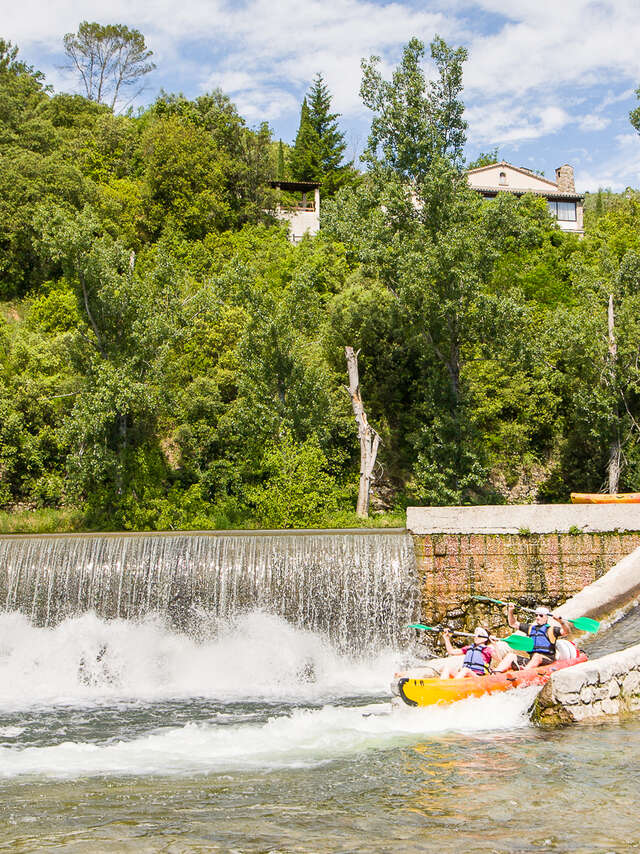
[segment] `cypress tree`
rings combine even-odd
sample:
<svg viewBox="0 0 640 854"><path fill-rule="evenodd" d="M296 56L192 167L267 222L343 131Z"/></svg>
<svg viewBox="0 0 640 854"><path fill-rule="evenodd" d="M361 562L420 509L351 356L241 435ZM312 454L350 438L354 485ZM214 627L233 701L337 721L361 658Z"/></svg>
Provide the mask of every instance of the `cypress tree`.
<svg viewBox="0 0 640 854"><path fill-rule="evenodd" d="M284 149L283 144L281 138L279 141L278 153L277 168L277 179L283 180L285 176L285 166Z"/></svg>
<svg viewBox="0 0 640 854"><path fill-rule="evenodd" d="M293 180L301 181L320 181L322 177L322 148L320 139L310 119L310 113L306 97L305 97L302 104L300 122L294 146L290 154L290 166Z"/></svg>

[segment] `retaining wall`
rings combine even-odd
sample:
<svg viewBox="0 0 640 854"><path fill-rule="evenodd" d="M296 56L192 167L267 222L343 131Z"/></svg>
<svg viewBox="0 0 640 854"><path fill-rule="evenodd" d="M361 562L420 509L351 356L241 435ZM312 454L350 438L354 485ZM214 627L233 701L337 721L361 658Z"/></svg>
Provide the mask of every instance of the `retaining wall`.
<svg viewBox="0 0 640 854"><path fill-rule="evenodd" d="M542 723L571 723L613 715L621 716L640 710L640 644L609 655L555 673L536 698L533 718Z"/></svg>
<svg viewBox="0 0 640 854"><path fill-rule="evenodd" d="M422 618L427 622L449 621L458 627L470 628L480 620L495 630L505 625L504 611L497 606L478 604L471 596L478 594L531 606L539 601L552 606L563 603L593 583L640 546L640 505L524 505L469 507L407 508L407 525L414 537L416 563L422 590Z"/></svg>

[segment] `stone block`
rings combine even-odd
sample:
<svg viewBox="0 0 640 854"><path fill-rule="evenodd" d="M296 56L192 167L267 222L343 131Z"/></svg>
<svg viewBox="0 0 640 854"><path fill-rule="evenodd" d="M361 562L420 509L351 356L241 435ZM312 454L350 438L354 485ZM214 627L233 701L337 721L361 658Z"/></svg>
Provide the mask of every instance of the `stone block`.
<svg viewBox="0 0 640 854"><path fill-rule="evenodd" d="M594 686L593 691L593 695L592 702L601 701L609 697L608 683L604 685Z"/></svg>
<svg viewBox="0 0 640 854"><path fill-rule="evenodd" d="M618 699L612 698L608 698L603 700L601 704L601 708L602 714L611 715L617 715L620 710L620 704Z"/></svg>
<svg viewBox="0 0 640 854"><path fill-rule="evenodd" d="M634 670L629 672L624 679L622 683L622 692L625 696L640 695L640 672Z"/></svg>
<svg viewBox="0 0 640 854"><path fill-rule="evenodd" d="M581 702L587 704L591 703L593 699L593 687L589 685L584 685L580 691L579 696Z"/></svg>
<svg viewBox="0 0 640 854"><path fill-rule="evenodd" d="M620 685L616 679L612 679L609 684L609 688L608 693L609 698L613 698L617 697L620 693Z"/></svg>
<svg viewBox="0 0 640 854"><path fill-rule="evenodd" d="M572 706L586 701L582 700L582 695L577 693L557 693L556 698L557 702L565 706Z"/></svg>

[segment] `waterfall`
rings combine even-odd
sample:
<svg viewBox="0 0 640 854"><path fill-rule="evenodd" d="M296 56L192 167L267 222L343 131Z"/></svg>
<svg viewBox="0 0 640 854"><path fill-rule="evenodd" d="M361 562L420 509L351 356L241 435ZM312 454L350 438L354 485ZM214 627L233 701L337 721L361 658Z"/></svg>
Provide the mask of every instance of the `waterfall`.
<svg viewBox="0 0 640 854"><path fill-rule="evenodd" d="M0 537L0 609L25 613L35 625L51 626L66 618L92 611L101 617L135 620L154 612L166 613L174 627L188 630L196 613L226 619L257 608L284 617L291 625L322 632L341 649L355 651L373 647L396 646L402 638L404 625L416 615L418 596L412 538L403 531L358 531L182 533L26 536Z"/></svg>

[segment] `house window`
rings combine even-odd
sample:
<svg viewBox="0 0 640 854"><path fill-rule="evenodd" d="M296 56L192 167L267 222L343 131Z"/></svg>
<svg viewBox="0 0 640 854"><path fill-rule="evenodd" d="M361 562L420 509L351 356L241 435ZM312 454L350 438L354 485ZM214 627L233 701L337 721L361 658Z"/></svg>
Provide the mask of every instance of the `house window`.
<svg viewBox="0 0 640 854"><path fill-rule="evenodd" d="M576 221L576 202L556 201L547 200L547 205L550 213L560 221Z"/></svg>
<svg viewBox="0 0 640 854"><path fill-rule="evenodd" d="M507 176L505 172L502 170L499 174L499 184L502 185L507 185Z"/></svg>

